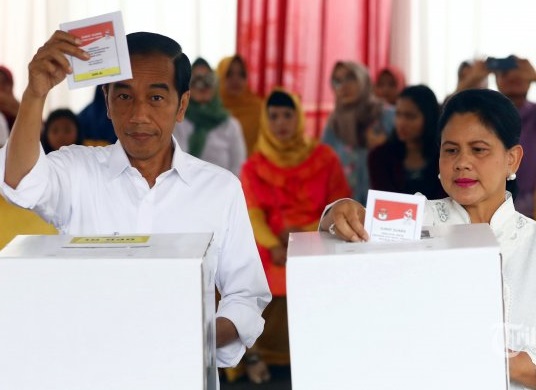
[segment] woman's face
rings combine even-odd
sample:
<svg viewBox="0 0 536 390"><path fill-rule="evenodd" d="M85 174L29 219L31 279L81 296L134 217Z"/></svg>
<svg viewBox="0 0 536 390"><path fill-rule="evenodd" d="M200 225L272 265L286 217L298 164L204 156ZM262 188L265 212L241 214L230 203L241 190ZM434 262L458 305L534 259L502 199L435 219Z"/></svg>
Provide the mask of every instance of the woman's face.
<svg viewBox="0 0 536 390"><path fill-rule="evenodd" d="M353 103L357 101L359 97L360 90L358 81L354 73L349 69L343 66L337 66L333 73L331 82L336 98L339 103L344 105Z"/></svg>
<svg viewBox="0 0 536 390"><path fill-rule="evenodd" d="M402 97L398 99L396 103L395 122L395 127L397 135L400 141L405 142L415 142L421 140L423 133L425 120L424 116L416 104L409 98Z"/></svg>
<svg viewBox="0 0 536 390"><path fill-rule="evenodd" d="M58 150L62 146L66 146L71 145L76 143L78 130L76 125L71 119L64 117L59 117L51 122L49 125L47 135L47 140L49 144L53 150Z"/></svg>
<svg viewBox="0 0 536 390"><path fill-rule="evenodd" d="M192 69L191 80L190 96L193 101L203 104L209 103L213 99L215 92L215 78L214 74L212 70L205 66L200 65L195 67Z"/></svg>
<svg viewBox="0 0 536 390"><path fill-rule="evenodd" d="M296 110L289 107L281 106L268 106L268 121L270 130L278 140L283 141L291 139L297 133L298 117Z"/></svg>
<svg viewBox="0 0 536 390"><path fill-rule="evenodd" d="M383 71L380 75L375 85L375 95L383 99L388 103L394 105L398 96L399 92L397 86L397 81L393 75L393 74L387 71Z"/></svg>
<svg viewBox="0 0 536 390"><path fill-rule="evenodd" d="M477 116L473 113L465 113L463 114L454 114L443 129L441 140L439 167L442 186L448 195L468 210L472 208L485 211L490 217L500 205L505 201L506 178L517 171L522 155L522 148L518 145L506 150L503 143L492 131L482 124Z"/></svg>
<svg viewBox="0 0 536 390"><path fill-rule="evenodd" d="M226 77L226 81L225 86L227 93L233 96L237 96L241 94L246 90L247 84L247 80L245 71L242 65L239 61L232 61L227 72Z"/></svg>

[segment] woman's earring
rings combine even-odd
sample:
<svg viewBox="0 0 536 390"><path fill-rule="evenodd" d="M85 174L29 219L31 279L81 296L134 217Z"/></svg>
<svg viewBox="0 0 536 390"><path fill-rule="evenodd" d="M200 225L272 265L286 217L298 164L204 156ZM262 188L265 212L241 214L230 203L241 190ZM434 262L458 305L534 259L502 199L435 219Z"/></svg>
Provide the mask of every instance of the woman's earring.
<svg viewBox="0 0 536 390"><path fill-rule="evenodd" d="M508 181L512 181L516 179L517 175L516 177L516 173L511 173L507 178L506 180Z"/></svg>
<svg viewBox="0 0 536 390"><path fill-rule="evenodd" d="M437 179L441 179L441 177L439 173L437 177L439 178Z"/></svg>

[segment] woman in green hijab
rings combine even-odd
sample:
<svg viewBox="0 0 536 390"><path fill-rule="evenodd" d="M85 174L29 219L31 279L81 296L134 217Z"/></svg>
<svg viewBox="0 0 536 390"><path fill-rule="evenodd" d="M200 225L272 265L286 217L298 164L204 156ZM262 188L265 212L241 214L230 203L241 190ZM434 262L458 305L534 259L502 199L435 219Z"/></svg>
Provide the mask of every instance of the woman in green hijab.
<svg viewBox="0 0 536 390"><path fill-rule="evenodd" d="M225 110L217 93L216 75L206 60L199 58L192 65L192 72L190 85L191 95L184 121L176 125L174 134L182 150L203 160L213 163L231 171L237 176L246 157L246 149L240 124L237 119L233 117Z"/></svg>

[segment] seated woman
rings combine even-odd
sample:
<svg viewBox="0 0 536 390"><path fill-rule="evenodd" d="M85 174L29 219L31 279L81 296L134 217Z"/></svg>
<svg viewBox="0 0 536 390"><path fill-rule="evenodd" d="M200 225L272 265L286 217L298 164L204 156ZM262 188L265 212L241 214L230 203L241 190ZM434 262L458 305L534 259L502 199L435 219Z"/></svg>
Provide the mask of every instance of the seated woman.
<svg viewBox="0 0 536 390"><path fill-rule="evenodd" d="M405 88L405 77L401 70L394 66L387 66L380 69L376 74L374 85L374 92L377 97L384 100L387 104L395 105L400 92Z"/></svg>
<svg viewBox="0 0 536 390"><path fill-rule="evenodd" d="M396 102L395 123L395 130L386 143L371 151L368 158L368 164L371 189L412 194L419 192L430 198L436 198L446 196L437 177L438 169L437 126L439 115L439 104L433 91L424 85L406 87L401 93Z"/></svg>
<svg viewBox="0 0 536 390"><path fill-rule="evenodd" d="M523 154L519 141L521 130L521 120L516 108L508 98L495 91L484 89L464 90L448 99L439 123L441 137L439 162L440 180L448 198L426 201L424 225L488 223L499 242L503 261L504 300L508 338L510 389L536 389L536 342L532 336L536 327L536 311L534 301L536 294L536 222L514 210L513 200L516 190L516 176ZM350 241L365 240L369 238L363 227L364 207L353 200L342 200L333 204L321 222L321 228Z"/></svg>
<svg viewBox="0 0 536 390"><path fill-rule="evenodd" d="M245 358L250 379L258 383L269 378L265 364L282 365L290 365L286 301L286 251L289 232L315 231L325 203L340 197L350 196L350 190L337 155L329 146L308 141L304 134L304 117L301 105L296 97L283 89L276 89L269 94L261 121L261 128L256 152L245 162L240 176L254 233L273 298L263 314L266 321L264 331Z"/></svg>
<svg viewBox="0 0 536 390"><path fill-rule="evenodd" d="M263 100L251 90L248 84L248 73L246 64L243 58L239 55L234 55L229 57L223 58L218 65L216 71L219 81L219 91L220 97L224 106L233 116L237 118L241 125L244 138L246 143L247 153L248 156L252 154L257 140L259 131L261 114L263 106Z"/></svg>
<svg viewBox="0 0 536 390"><path fill-rule="evenodd" d="M217 94L217 84L216 76L208 63L203 58L198 58L192 65L192 71L190 84L191 92L190 101L183 121L175 125L174 134L182 150L205 161L218 165L238 175L241 167L246 157L246 147L239 122L225 110Z"/></svg>
<svg viewBox="0 0 536 390"><path fill-rule="evenodd" d="M45 122L43 131L41 135L41 142L44 150L47 154L52 151L58 150L60 147L75 144L81 145L83 142L79 124L77 117L70 109L57 109L50 113Z"/></svg>
<svg viewBox="0 0 536 390"><path fill-rule="evenodd" d="M335 97L335 108L328 120L322 137L323 141L334 149L341 160L348 181L352 190L352 198L365 203L369 186L369 180L367 162L368 152L378 146L384 143L394 127L394 110L392 106L382 102L373 95L372 84L368 70L365 66L351 61L339 61L334 66L331 77L331 84Z"/></svg>

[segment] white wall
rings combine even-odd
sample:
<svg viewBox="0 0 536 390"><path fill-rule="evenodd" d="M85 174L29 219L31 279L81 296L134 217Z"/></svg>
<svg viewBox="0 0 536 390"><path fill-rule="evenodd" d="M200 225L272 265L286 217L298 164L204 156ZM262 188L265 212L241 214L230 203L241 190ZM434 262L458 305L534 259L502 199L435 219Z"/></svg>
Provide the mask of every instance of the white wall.
<svg viewBox="0 0 536 390"><path fill-rule="evenodd" d="M441 100L456 88L458 64L464 60L476 58L484 59L488 56L503 57L513 54L523 58L528 58L532 64L536 66L536 47L534 43L536 36L536 2L532 0L393 0L393 13L391 57L393 64L400 66L405 72L409 84L423 83L429 85ZM536 91L533 87L529 92L529 100L536 100ZM494 77L490 75L489 80L490 89L496 87Z"/></svg>

